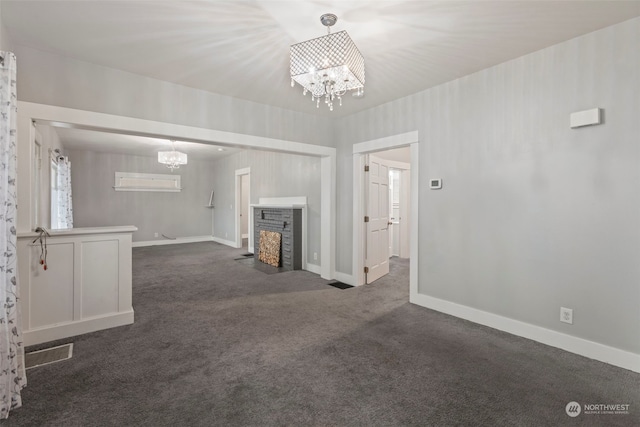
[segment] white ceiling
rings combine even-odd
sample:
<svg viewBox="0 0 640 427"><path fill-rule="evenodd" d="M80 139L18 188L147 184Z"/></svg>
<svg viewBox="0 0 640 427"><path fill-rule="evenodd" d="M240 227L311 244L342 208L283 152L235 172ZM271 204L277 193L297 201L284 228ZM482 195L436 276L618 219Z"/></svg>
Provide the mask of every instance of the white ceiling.
<svg viewBox="0 0 640 427"><path fill-rule="evenodd" d="M82 60L208 91L309 113L341 116L378 105L572 38L640 15L640 1L393 1L310 1L306 0L202 1L99 1L12 1L2 0L2 20L13 43L34 47ZM299 87L291 88L289 74L289 45L326 34L319 20L320 14L333 12L339 16L334 31L347 30L366 60L366 95L361 99L347 97L343 106L331 113L322 105L318 111Z"/></svg>
<svg viewBox="0 0 640 427"><path fill-rule="evenodd" d="M171 142L165 139L128 135L73 128L54 127L64 149L77 150L85 150L132 155L157 157L157 152L171 150ZM239 148L222 147L209 144L180 141L175 141L176 150L186 153L189 159L213 160L239 152Z"/></svg>

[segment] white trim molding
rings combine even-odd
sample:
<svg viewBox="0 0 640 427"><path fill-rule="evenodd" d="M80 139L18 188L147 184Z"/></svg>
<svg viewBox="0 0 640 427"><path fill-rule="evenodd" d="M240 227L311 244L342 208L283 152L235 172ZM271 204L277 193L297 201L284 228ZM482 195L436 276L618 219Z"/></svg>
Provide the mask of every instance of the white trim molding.
<svg viewBox="0 0 640 427"><path fill-rule="evenodd" d="M304 268L305 270L315 274L321 275L321 267L315 264L307 263L306 264L306 268Z"/></svg>
<svg viewBox="0 0 640 427"><path fill-rule="evenodd" d="M242 176L247 175L249 180L249 196L248 194L249 205L251 199L250 194L251 182L250 184L251 176L251 167L240 168L235 170L234 179L234 202L235 206L234 212L235 216L234 223L235 248L242 248L242 222L241 218L242 210ZM253 235L253 217L251 209L248 207L249 212L248 225L248 235ZM248 249L253 252L253 242L248 242Z"/></svg>
<svg viewBox="0 0 640 427"><path fill-rule="evenodd" d="M180 237L173 239L160 240L144 241L137 241L132 243L132 247L144 247L160 245L166 245L179 244L201 242L210 241L214 241L213 236L206 235L206 236Z"/></svg>
<svg viewBox="0 0 640 427"><path fill-rule="evenodd" d="M351 275L337 271L335 273L335 279L343 283L353 286L358 286L354 279L353 275Z"/></svg>
<svg viewBox="0 0 640 427"><path fill-rule="evenodd" d="M424 307L483 325L567 351L636 372L640 372L640 355L577 337L505 317L477 309L418 293L410 294L410 302Z"/></svg>
<svg viewBox="0 0 640 427"><path fill-rule="evenodd" d="M236 243L233 241L217 237L214 236L210 239L213 241L217 243L232 247L232 248L236 248Z"/></svg>
<svg viewBox="0 0 640 427"><path fill-rule="evenodd" d="M70 322L63 324L28 330L23 332L24 346L28 346L70 337L105 329L133 324L134 322L134 311L132 309L127 311L83 320Z"/></svg>
<svg viewBox="0 0 640 427"><path fill-rule="evenodd" d="M386 150L393 148L398 148L409 145L418 141L418 130L400 134L398 134L354 144L352 153L362 153L362 154Z"/></svg>

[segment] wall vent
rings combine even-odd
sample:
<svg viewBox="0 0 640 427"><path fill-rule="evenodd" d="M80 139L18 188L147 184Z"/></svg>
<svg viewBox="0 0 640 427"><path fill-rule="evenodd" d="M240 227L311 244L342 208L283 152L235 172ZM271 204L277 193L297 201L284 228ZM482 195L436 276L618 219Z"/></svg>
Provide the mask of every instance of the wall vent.
<svg viewBox="0 0 640 427"><path fill-rule="evenodd" d="M73 349L73 343L63 345L26 353L25 356L25 368L28 369L46 365L57 362L70 359L72 357Z"/></svg>
<svg viewBox="0 0 640 427"><path fill-rule="evenodd" d="M114 189L117 191L144 191L167 192L181 192L181 179L180 175L166 174L153 174L139 173L115 172L115 180Z"/></svg>

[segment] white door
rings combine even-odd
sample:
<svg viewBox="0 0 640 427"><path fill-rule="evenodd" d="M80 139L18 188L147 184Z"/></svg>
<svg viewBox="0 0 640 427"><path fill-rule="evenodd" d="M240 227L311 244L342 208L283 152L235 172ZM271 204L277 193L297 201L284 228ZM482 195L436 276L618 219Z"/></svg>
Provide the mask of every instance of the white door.
<svg viewBox="0 0 640 427"><path fill-rule="evenodd" d="M368 221L366 225L366 246L365 265L368 269L366 276L366 283L371 283L389 273L389 168L385 161L373 155L368 155L369 172L365 172L367 185L366 202Z"/></svg>
<svg viewBox="0 0 640 427"><path fill-rule="evenodd" d="M241 220L241 235L242 239L248 238L249 206L249 174L241 175L241 214L240 212Z"/></svg>
<svg viewBox="0 0 640 427"><path fill-rule="evenodd" d="M244 246L242 240L245 232L243 226L243 220L248 220L247 222L248 234L251 234L252 222L250 215L247 214L245 205L244 198L248 201L250 200L250 168L244 168L235 170L235 238L236 248L240 248ZM252 245L249 241L248 247L249 251L252 249Z"/></svg>

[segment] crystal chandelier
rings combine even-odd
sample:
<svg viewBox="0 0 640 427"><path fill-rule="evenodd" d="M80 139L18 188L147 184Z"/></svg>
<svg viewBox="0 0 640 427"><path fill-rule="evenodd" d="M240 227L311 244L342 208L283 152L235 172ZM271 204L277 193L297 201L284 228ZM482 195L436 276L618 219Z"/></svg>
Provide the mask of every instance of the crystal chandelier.
<svg viewBox="0 0 640 427"><path fill-rule="evenodd" d="M172 151L162 151L158 152L158 162L165 165L172 171L179 168L181 164L182 165L187 164L187 154L180 152L175 150L175 141L172 140Z"/></svg>
<svg viewBox="0 0 640 427"><path fill-rule="evenodd" d="M321 97L332 112L333 104L337 98L339 105L342 105L342 97L348 90L356 90L355 96L363 96L365 77L364 58L345 30L331 34L331 27L337 22L337 16L333 14L323 14L320 19L323 25L327 26L327 35L292 45L290 64L291 86L295 87L295 81L303 87L303 94L311 93L311 98L319 109Z"/></svg>

